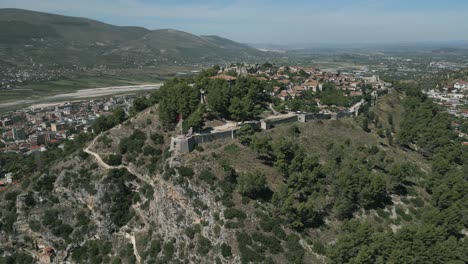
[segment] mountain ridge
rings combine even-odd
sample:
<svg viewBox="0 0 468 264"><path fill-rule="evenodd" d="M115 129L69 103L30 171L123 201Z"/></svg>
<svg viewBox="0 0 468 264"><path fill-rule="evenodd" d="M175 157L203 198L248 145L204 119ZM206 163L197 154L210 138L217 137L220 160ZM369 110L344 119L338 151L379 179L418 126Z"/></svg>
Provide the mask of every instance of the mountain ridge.
<svg viewBox="0 0 468 264"><path fill-rule="evenodd" d="M31 76L39 76L32 79L36 81L53 79L61 73L48 73L52 69L83 71L102 66L113 69L137 69L149 67L157 67L191 65L210 65L218 63L248 62L266 59L267 54L249 46L218 36L200 36L174 29L156 29L152 30L141 27L123 26L117 26L86 18L58 15L19 9L0 9L0 65L13 65L14 76L23 75L20 71L32 71L19 80L8 73L6 68L0 70L0 81L2 85L30 81Z"/></svg>

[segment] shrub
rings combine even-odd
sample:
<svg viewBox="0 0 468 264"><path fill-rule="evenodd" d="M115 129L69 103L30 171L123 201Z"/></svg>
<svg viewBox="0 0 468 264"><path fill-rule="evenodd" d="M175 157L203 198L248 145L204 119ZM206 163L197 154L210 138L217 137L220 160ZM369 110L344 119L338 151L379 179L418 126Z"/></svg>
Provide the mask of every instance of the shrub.
<svg viewBox="0 0 468 264"><path fill-rule="evenodd" d="M417 198L414 198L410 200L412 204L413 203L416 207L423 207L425 203L424 204L424 200L419 197L415 197Z"/></svg>
<svg viewBox="0 0 468 264"><path fill-rule="evenodd" d="M36 232L39 232L41 228L41 224L38 221L34 220L30 220L32 221L28 221L30 222L28 223L31 229L32 230Z"/></svg>
<svg viewBox="0 0 468 264"><path fill-rule="evenodd" d="M239 153L240 149L236 144L231 144L227 146L224 149L225 152L229 154L235 154Z"/></svg>
<svg viewBox="0 0 468 264"><path fill-rule="evenodd" d="M246 214L242 211L235 208L228 208L224 210L224 215L225 219L229 219L230 220L236 218L239 220L242 220L246 218Z"/></svg>
<svg viewBox="0 0 468 264"><path fill-rule="evenodd" d="M283 248L281 246L281 242L277 239L274 237L265 235L259 232L254 232L252 235L252 239L257 242L269 248L270 253L275 254L283 252Z"/></svg>
<svg viewBox="0 0 468 264"><path fill-rule="evenodd" d="M180 176L185 177L191 178L194 174L194 172L192 168L186 167L180 167L177 169L180 175Z"/></svg>
<svg viewBox="0 0 468 264"><path fill-rule="evenodd" d="M61 224L57 226L56 226L52 229L52 233L57 236L64 238L67 238L73 231L73 227L67 224Z"/></svg>
<svg viewBox="0 0 468 264"><path fill-rule="evenodd" d="M236 237L238 244L246 245L250 245L252 244L252 240L251 236L247 233L245 232L237 231L236 233Z"/></svg>
<svg viewBox="0 0 468 264"><path fill-rule="evenodd" d="M19 194L19 192L17 191L11 191L13 192L9 192L5 194L5 200L11 201L15 201L17 197Z"/></svg>
<svg viewBox="0 0 468 264"><path fill-rule="evenodd" d="M272 230L272 233L277 237L282 240L285 240L286 238L286 234L283 229L279 225L275 225Z"/></svg>
<svg viewBox="0 0 468 264"><path fill-rule="evenodd" d="M210 250L212 245L211 244L210 240L201 235L199 235L198 240L198 253L200 253L202 255L206 255Z"/></svg>
<svg viewBox="0 0 468 264"><path fill-rule="evenodd" d="M406 221L408 221L408 222L412 220L412 216L409 214L404 213L404 214L401 215L401 218Z"/></svg>
<svg viewBox="0 0 468 264"><path fill-rule="evenodd" d="M29 255L25 253L19 252L21 253L14 253L14 254L3 257L0 254L0 263L14 263L21 264L34 263L34 258Z"/></svg>
<svg viewBox="0 0 468 264"><path fill-rule="evenodd" d="M420 216L421 213L417 209L413 207L409 207L409 211L412 213L410 214L413 214L417 219L419 215Z"/></svg>
<svg viewBox="0 0 468 264"><path fill-rule="evenodd" d="M150 146L145 146L143 149L143 154L146 156L158 156L162 154L162 151L159 149L154 148Z"/></svg>
<svg viewBox="0 0 468 264"><path fill-rule="evenodd" d="M223 243L222 242L221 249L221 253L224 258L228 258L228 257L232 256L232 251L231 246L227 245L229 244Z"/></svg>
<svg viewBox="0 0 468 264"><path fill-rule="evenodd" d="M47 174L46 174L42 176L34 183L33 188L35 191L47 193L52 191L53 189L56 178L56 176Z"/></svg>
<svg viewBox="0 0 468 264"><path fill-rule="evenodd" d="M192 228L191 227L187 227L185 230L185 234L191 239L193 239L195 235L196 231Z"/></svg>
<svg viewBox="0 0 468 264"><path fill-rule="evenodd" d="M122 164L122 156L117 154L116 155L112 154L108 156L105 161L108 165L113 166L117 166Z"/></svg>
<svg viewBox="0 0 468 264"><path fill-rule="evenodd" d="M200 172L199 179L205 182L210 185L213 185L217 179L209 169L204 169Z"/></svg>
<svg viewBox="0 0 468 264"><path fill-rule="evenodd" d="M174 241L170 241L170 242L164 244L163 248L163 252L165 259L169 259L169 260L173 258L174 256L175 250Z"/></svg>
<svg viewBox="0 0 468 264"><path fill-rule="evenodd" d="M295 235L293 234L289 234L286 241L287 242L286 244L288 251L286 255L286 257L289 263L302 263L302 259L304 254L304 250L299 242L299 238Z"/></svg>
<svg viewBox="0 0 468 264"><path fill-rule="evenodd" d="M401 201L405 204L409 204L410 202L410 201L407 197L403 197L402 199L401 197Z"/></svg>
<svg viewBox="0 0 468 264"><path fill-rule="evenodd" d="M156 144L160 144L164 143L164 137L161 135L157 133L154 133L150 135L150 139Z"/></svg>
<svg viewBox="0 0 468 264"><path fill-rule="evenodd" d="M24 199L25 205L29 208L31 208L35 206L36 202L34 198L34 196L32 192L28 192L28 193L25 197L25 201Z"/></svg>
<svg viewBox="0 0 468 264"><path fill-rule="evenodd" d="M131 136L127 138L122 139L120 143L119 144L119 150L121 154L132 153L140 153L145 143L146 138L146 134L143 132L139 130L135 130Z"/></svg>
<svg viewBox="0 0 468 264"><path fill-rule="evenodd" d="M224 226L229 229L234 229L244 227L244 224L241 222L227 221Z"/></svg>
<svg viewBox="0 0 468 264"><path fill-rule="evenodd" d="M385 219L389 219L388 218L390 215L390 213L381 208L378 208L376 211L379 216Z"/></svg>
<svg viewBox="0 0 468 264"><path fill-rule="evenodd" d="M325 255L326 251L326 249L324 245L319 241L317 241L313 243L313 251L314 249L315 253L317 253L321 255Z"/></svg>
<svg viewBox="0 0 468 264"><path fill-rule="evenodd" d="M46 210L42 219L42 224L46 226L52 226L57 225L60 223L57 221L60 221L58 217L59 213L57 210L53 209L50 209Z"/></svg>
<svg viewBox="0 0 468 264"><path fill-rule="evenodd" d="M300 134L301 132L298 126L294 124L295 125L291 125L288 130L289 134L293 136L296 136Z"/></svg>
<svg viewBox="0 0 468 264"><path fill-rule="evenodd" d="M398 205L395 209L395 211L397 214L397 215L401 216L405 214L405 212L403 208L399 206Z"/></svg>
<svg viewBox="0 0 468 264"><path fill-rule="evenodd" d="M81 226L88 225L90 221L91 220L87 217L85 212L83 211L81 211L77 213L75 217L77 221L77 226Z"/></svg>
<svg viewBox="0 0 468 264"><path fill-rule="evenodd" d="M232 195L230 194L223 194L222 198L221 202L222 200L222 205L228 208L233 207L235 205L232 199Z"/></svg>
<svg viewBox="0 0 468 264"><path fill-rule="evenodd" d="M241 173L238 178L237 180L237 184L239 192L243 195L253 198L260 196L263 192L267 190L267 187L266 178L264 174L258 171L251 173Z"/></svg>

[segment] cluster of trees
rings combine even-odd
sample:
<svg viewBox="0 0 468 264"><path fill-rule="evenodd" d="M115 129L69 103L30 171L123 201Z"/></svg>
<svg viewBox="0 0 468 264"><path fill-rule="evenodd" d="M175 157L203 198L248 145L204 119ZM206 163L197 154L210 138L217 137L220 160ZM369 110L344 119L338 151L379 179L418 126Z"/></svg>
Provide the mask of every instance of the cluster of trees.
<svg viewBox="0 0 468 264"><path fill-rule="evenodd" d="M347 96L346 98L344 91L340 89L337 89L335 85L330 83L327 83L323 84L323 89L322 91L317 93L316 95L320 100L322 104L327 105L332 105L341 106L345 107L350 105L350 101Z"/></svg>
<svg viewBox="0 0 468 264"><path fill-rule="evenodd" d="M117 107L113 112L111 115L106 116L102 116L98 117L92 127L93 131L98 134L107 130L121 123L126 120L126 114L123 108L121 107Z"/></svg>
<svg viewBox="0 0 468 264"><path fill-rule="evenodd" d="M176 78L165 83L158 92L159 112L160 118L164 125L169 127L175 125L182 117L186 123L184 124L185 128L192 127L197 130L203 127L204 115L209 112L222 118L226 118L241 121L253 119L265 109L266 103L271 99L267 91L271 91L271 87L267 82L259 80L253 77L238 77L232 84L225 80L215 79L209 78L216 74L216 70L206 70L194 78L180 79ZM200 103L201 93L200 89L204 90L207 107L203 107Z"/></svg>
<svg viewBox="0 0 468 264"><path fill-rule="evenodd" d="M286 107L292 111L315 112L319 110L318 106L315 100L319 99L322 105L331 105L347 107L351 105L360 101L364 97L360 96L352 97L347 96L348 94L344 91L340 89L337 89L335 85L331 83L324 83L321 91L317 92L309 91L304 91L301 93L301 97L295 98L289 98L283 103L280 99L276 98L272 99L274 100L276 110L282 112ZM367 91L367 90L363 88L363 91Z"/></svg>
<svg viewBox="0 0 468 264"><path fill-rule="evenodd" d="M321 225L324 216L332 214L339 219L346 219L352 217L352 213L361 208L371 209L381 207L389 202L389 195L398 191L402 184L416 169L410 164L399 165L395 164L377 164L368 157L379 154L379 149L375 147L367 147L363 146L357 149L353 146L333 146L329 150L330 159L320 164L318 157L307 154L306 150L291 139L279 138L274 140L268 137L255 135L252 129L245 128L240 131L240 141L249 146L257 152L260 158L270 163L284 175L286 182L273 196L273 202L285 221L294 228L299 229ZM261 180L257 180L259 173L251 173L249 177L249 188L261 188ZM388 167L391 172L386 174L378 172L380 166ZM297 127L293 128L291 134L300 133Z"/></svg>
<svg viewBox="0 0 468 264"><path fill-rule="evenodd" d="M110 262L109 254L112 252L112 244L107 241L98 239L96 240L89 240L81 246L74 250L72 256L73 261L77 263L101 263Z"/></svg>
<svg viewBox="0 0 468 264"><path fill-rule="evenodd" d="M3 172L13 172L15 179L23 179L25 175L30 175L35 172L48 172L48 167L54 162L62 159L66 156L78 150L83 148L86 143L94 136L90 133L81 133L76 136L74 140L65 140L63 149L59 147L60 143L52 143L48 145L48 151L44 152L37 152L30 155L25 155L21 153L8 152L4 153L0 153L0 167Z"/></svg>
<svg viewBox="0 0 468 264"><path fill-rule="evenodd" d="M70 241L69 236L73 231L73 227L68 224L63 222L59 217L60 213L58 210L54 209L49 209L51 210L46 210L42 219L42 224L50 229L52 233L56 236L64 238L66 241Z"/></svg>
<svg viewBox="0 0 468 264"><path fill-rule="evenodd" d="M314 112L318 112L319 108L316 102L315 103L316 95L314 92L310 91L303 91L301 95L303 95L301 97L292 99L289 99L285 101L285 106L287 106L289 110L293 111Z"/></svg>
<svg viewBox="0 0 468 264"><path fill-rule="evenodd" d="M251 172L241 173L237 178L237 185L239 193L246 196L251 198L255 198L259 197L263 194L268 191L267 183L265 174L259 171Z"/></svg>
<svg viewBox="0 0 468 264"><path fill-rule="evenodd" d="M134 153L139 153L141 152L147 138L146 134L140 130L137 129L133 131L133 133L129 137L125 138L122 139L119 144L119 151L121 154Z"/></svg>
<svg viewBox="0 0 468 264"><path fill-rule="evenodd" d="M422 224L411 224L403 227L394 233L390 230L380 231L371 224L367 222L360 222L356 220L352 220L343 225L337 243L327 249L326 254L332 263L461 263L465 263L466 259L466 253L468 248L466 242L449 235L445 232L442 227L430 222L426 222Z"/></svg>
<svg viewBox="0 0 468 264"><path fill-rule="evenodd" d="M209 109L224 117L239 121L249 120L254 118L264 110L266 103L270 101L270 97L267 92L272 90L270 86L267 82L259 80L254 77L239 77L233 85L229 85L225 80L204 80L203 83L207 91L206 99Z"/></svg>

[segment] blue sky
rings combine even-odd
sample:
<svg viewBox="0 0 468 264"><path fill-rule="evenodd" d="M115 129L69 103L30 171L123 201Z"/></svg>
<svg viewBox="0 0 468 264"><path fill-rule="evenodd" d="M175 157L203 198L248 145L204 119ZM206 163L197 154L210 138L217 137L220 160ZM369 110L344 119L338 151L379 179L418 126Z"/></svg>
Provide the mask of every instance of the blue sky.
<svg viewBox="0 0 468 264"><path fill-rule="evenodd" d="M468 40L468 0L291 0L287 1L249 0L82 0L0 0L0 8L13 7L76 16L86 17L117 25L142 26L151 29L172 28L200 35L218 35L242 42L250 43L294 44L301 43L369 43L434 41Z"/></svg>

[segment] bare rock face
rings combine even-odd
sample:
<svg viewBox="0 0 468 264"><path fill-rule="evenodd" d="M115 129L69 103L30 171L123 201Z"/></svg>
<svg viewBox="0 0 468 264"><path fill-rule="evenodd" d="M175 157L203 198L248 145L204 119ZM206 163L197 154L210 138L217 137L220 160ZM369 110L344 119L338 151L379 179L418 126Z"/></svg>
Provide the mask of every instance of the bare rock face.
<svg viewBox="0 0 468 264"><path fill-rule="evenodd" d="M53 248L56 261L67 263L109 262L117 258L124 263L151 263L156 259L169 262L187 262L210 263L218 262L229 263L240 262L239 258L232 257L228 260L221 257L220 246L234 236L234 229L227 229L221 224L224 207L218 198L215 190L201 184L197 177L199 171L191 169L191 176L181 172L182 168L190 166L182 155L168 151L170 135L163 133L153 115L148 111L130 120L126 125L119 126L98 137L106 137L111 144L103 144L101 138L91 141L84 149L85 154L74 153L53 164L44 172L32 175L28 186L23 186L13 202L16 212L16 220L13 226L15 235L0 237L2 244L20 247L29 255L36 259L40 259L45 248ZM119 153L119 144L137 130L146 136L143 146L149 146L157 150L153 156L135 152L122 154L122 164L114 166L105 163L108 153ZM163 134L164 142L155 144L150 138L153 133ZM150 118L154 119L152 125L145 125Z"/></svg>

